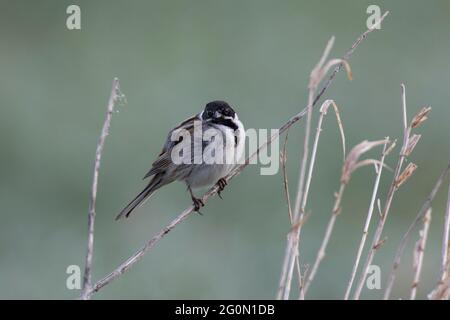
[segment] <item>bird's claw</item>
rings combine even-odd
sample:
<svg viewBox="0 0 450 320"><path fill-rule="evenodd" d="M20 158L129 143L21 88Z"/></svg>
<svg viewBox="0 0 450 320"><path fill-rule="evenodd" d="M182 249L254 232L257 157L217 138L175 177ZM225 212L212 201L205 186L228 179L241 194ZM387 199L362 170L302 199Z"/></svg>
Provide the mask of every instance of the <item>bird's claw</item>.
<svg viewBox="0 0 450 320"><path fill-rule="evenodd" d="M198 214L203 215L199 210L200 208L204 206L204 203L202 199L198 198L192 197L192 199L194 207L194 212L195 210Z"/></svg>
<svg viewBox="0 0 450 320"><path fill-rule="evenodd" d="M228 183L227 183L226 179L222 178L218 180L217 184L219 188L217 193L220 198L223 199L221 195L221 193L224 189L226 185L227 186Z"/></svg>

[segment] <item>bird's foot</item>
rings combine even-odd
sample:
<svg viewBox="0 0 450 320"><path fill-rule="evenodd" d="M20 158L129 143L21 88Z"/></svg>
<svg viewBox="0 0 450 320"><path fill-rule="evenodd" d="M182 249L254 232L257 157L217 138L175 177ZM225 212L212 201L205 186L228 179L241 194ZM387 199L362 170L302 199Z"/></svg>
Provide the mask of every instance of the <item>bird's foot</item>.
<svg viewBox="0 0 450 320"><path fill-rule="evenodd" d="M228 183L227 183L226 179L222 178L218 180L217 184L219 188L217 194L218 192L218 196L222 199L223 199L221 195L221 193L224 189L226 185L227 186Z"/></svg>
<svg viewBox="0 0 450 320"><path fill-rule="evenodd" d="M204 206L204 203L202 199L198 198L192 197L192 199L194 207L194 212L195 210L198 214L203 215L199 210L200 208Z"/></svg>

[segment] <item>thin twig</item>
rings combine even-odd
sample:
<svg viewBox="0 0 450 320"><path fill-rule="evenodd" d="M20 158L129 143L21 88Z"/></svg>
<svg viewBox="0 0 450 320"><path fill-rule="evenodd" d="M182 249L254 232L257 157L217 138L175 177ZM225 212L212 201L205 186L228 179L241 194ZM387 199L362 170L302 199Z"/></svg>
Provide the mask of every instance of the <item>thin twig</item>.
<svg viewBox="0 0 450 320"><path fill-rule="evenodd" d="M283 185L288 209L289 219L290 223L293 224L293 217L290 197L287 170L286 162L287 164L287 145L289 133L289 129L285 135L285 140L284 140L282 152L281 151L280 158L282 167L283 179ZM301 272L299 260L297 258L296 263L296 265L298 281L299 288L303 287L302 281L302 277Z"/></svg>
<svg viewBox="0 0 450 320"><path fill-rule="evenodd" d="M450 264L450 244L449 240L450 224L450 184L449 186L446 210L445 214L444 225L444 229L442 243L442 250L440 274L439 280L437 285L435 289L429 294L428 298L435 300L448 300L450 295L450 276L449 272Z"/></svg>
<svg viewBox="0 0 450 320"><path fill-rule="evenodd" d="M316 133L314 140L313 147L310 164L308 172L307 181L305 191L305 198L308 194L315 162L320 134L322 130L322 124L324 117L327 113L329 106L332 105L334 109L337 119L339 129L340 129L342 141L344 158L345 158L345 137L342 124L337 106L333 100L326 100L322 105L320 109L320 114L317 126ZM306 278L305 283L302 294L305 295L311 281L314 276L317 269L317 265L314 265L311 271ZM305 208L303 204L302 212Z"/></svg>
<svg viewBox="0 0 450 320"><path fill-rule="evenodd" d="M368 254L354 294L354 300L360 299L359 298L364 285L367 274L377 250L380 246L383 229L385 224L394 195L397 189L396 185L402 172L403 163L406 157L405 155L405 151L408 145L411 128L407 123L406 100L406 90L403 83L401 86L401 91L403 118L403 143L395 170L394 177L390 186L384 208L376 229L374 235L371 247Z"/></svg>
<svg viewBox="0 0 450 320"><path fill-rule="evenodd" d="M351 79L351 72L349 64L345 60L339 59L333 59L325 64L334 42L334 36L328 42L323 54L320 60L311 72L309 85L308 86L309 91L308 98L308 109L303 146L304 146L302 159L299 172L298 187L294 215L294 225L299 226L296 228L292 228L288 239L289 241L287 246L289 257L286 261L290 261L288 265L288 272L285 279L283 299L288 299L290 291L290 284L292 280L294 261L299 257L299 241L302 227L296 221L303 221L305 217L305 210L310 188L312 173L315 162L315 151L314 149L309 165L308 176L305 184L306 171L308 163L309 145L311 126L313 99L318 86L329 69L336 65L344 64L347 72L348 78ZM300 297L304 297L303 286L300 291ZM337 114L340 123L339 113ZM280 283L280 288L283 286ZM328 101L328 105L331 103Z"/></svg>
<svg viewBox="0 0 450 320"><path fill-rule="evenodd" d="M385 152L387 143L390 141L386 138L386 140L375 141L373 142L364 141L353 148L345 160L343 166L339 190L336 194L331 216L327 226L325 234L319 249L316 255L316 259L305 283L305 292L307 291L317 272L321 262L324 259L327 247L331 237L337 217L341 212L341 204L345 189L350 180L351 173L360 167L358 163L365 162L368 164L372 163L377 164L372 161L367 161L365 160L358 162L359 157L365 152L378 145L384 144L383 154ZM382 159L380 163L380 168L379 173L384 164Z"/></svg>
<svg viewBox="0 0 450 320"><path fill-rule="evenodd" d="M448 274L448 267L450 244L449 240L450 226L450 184L449 186L447 202L446 210L445 214L444 227L442 242L441 255L441 262L440 279L442 282L447 278Z"/></svg>
<svg viewBox="0 0 450 320"><path fill-rule="evenodd" d="M124 262L120 265L112 272L97 282L92 288L89 293L90 294L96 292L116 278L125 272L139 260L150 249L161 239L168 233L178 224L185 220L193 211L194 207L191 206L186 209L176 218L160 231L148 241L140 249Z"/></svg>
<svg viewBox="0 0 450 320"><path fill-rule="evenodd" d="M296 240L298 244L298 238L296 235L301 231L301 224L297 224L298 221L303 220L305 214L300 212L301 197L303 194L303 187L308 153L309 143L310 126L313 103L313 96L314 92L310 91L309 94L307 109L307 117L305 131L305 138L304 142L303 155L301 163L300 173L298 181L297 194L295 203L295 207L293 215L293 221L291 222L291 226L298 225L298 228L292 228L288 235L286 251L280 281L277 298L280 299L288 299L293 273L294 266L299 259L298 254L294 250ZM299 288L302 290L303 286Z"/></svg>
<svg viewBox="0 0 450 320"><path fill-rule="evenodd" d="M423 220L423 229L419 233L419 239L417 242L416 247L414 253L413 266L414 270L414 274L413 283L411 289L410 300L415 300L420 279L423 262L424 253L426 245L431 218L431 208L429 208Z"/></svg>
<svg viewBox="0 0 450 320"><path fill-rule="evenodd" d="M418 225L423 219L426 213L431 206L432 202L446 177L450 171L450 162L442 173L441 173L429 195L427 197L418 214L413 222L409 226L407 230L403 236L401 240L398 248L395 255L394 260L387 282L386 287L383 298L385 300L389 299L395 280L397 270L400 264L402 257L410 236L412 232Z"/></svg>
<svg viewBox="0 0 450 320"><path fill-rule="evenodd" d="M286 200L288 208L289 219L291 224L293 223L293 219L291 203L289 189L289 185L288 180L286 163L287 161L287 145L289 133L289 131L287 131L285 135L285 138L282 151L280 155L282 168L283 178L283 185L285 193Z"/></svg>
<svg viewBox="0 0 450 320"><path fill-rule="evenodd" d="M307 113L304 138L302 160L301 158L296 198L292 226L296 225L297 222L304 219L304 203L306 203L307 195L303 193L305 175L309 152L309 145L311 126L312 113L314 97L319 80L314 83L313 82L314 73L322 68L322 65L326 60L334 42L334 36L329 41L320 60L317 65L311 73L308 97ZM283 299L288 299L291 285L294 265L299 259L297 249L299 236L301 231L301 224L299 224L297 229L292 228L288 236L287 255L287 269L283 267L283 270L287 270L287 274L282 274L281 279L284 283L280 282L279 291L284 287L284 292L281 293ZM304 297L303 286L300 286L300 296Z"/></svg>
<svg viewBox="0 0 450 320"><path fill-rule="evenodd" d="M96 292L115 279L127 270L143 256L145 252L157 243L163 236L169 232L194 212L194 207L191 205L186 209L176 218L162 229L153 237L148 240L141 249L140 249L108 275L95 283L87 293L89 296L94 292ZM230 180L241 173L256 156L276 139L290 127L304 117L308 110L308 106L287 121L279 128L278 132L271 135L269 139L262 144L258 149L249 156L247 158L244 163L239 165L225 177L226 181ZM342 62L332 72L324 86L313 101L313 108L334 80L337 74L342 69ZM354 51L359 45L368 35L368 34L377 29L373 27L367 30L360 36L357 39L349 50L345 53L343 60L348 60ZM202 199L205 204L210 197L216 194L219 188L216 184L205 193ZM380 19L380 24L389 13L387 10Z"/></svg>
<svg viewBox="0 0 450 320"><path fill-rule="evenodd" d="M345 189L346 185L344 182L341 182L339 190L336 195L330 219L327 226L325 234L319 249L316 255L316 258L310 273L309 274L308 278L305 283L305 294L308 289L318 270L320 263L323 259L325 257L326 249L328 245L337 217L340 213L341 209L341 203Z"/></svg>
<svg viewBox="0 0 450 320"><path fill-rule="evenodd" d="M357 252L356 258L352 270L351 277L348 284L345 295L344 299L348 300L354 280L356 276L357 271L364 246L366 241L371 220L375 201L377 197L378 189L385 157L387 154L387 140L383 148L382 155L380 161L380 165L376 168L378 168L376 177L372 193L372 195L369 207L367 214L362 236Z"/></svg>
<svg viewBox="0 0 450 320"><path fill-rule="evenodd" d="M292 225L298 225L298 228L292 228L288 236L288 266L288 271L285 277L284 291L282 295L282 299L288 299L291 285L294 266L296 261L299 260L297 249L299 236L301 231L301 224L297 224L298 221L303 221L305 213L302 209L303 205L299 206L302 201L304 182L306 167L308 158L309 148L310 125L312 117L313 98L316 91L310 90L308 97L308 109L305 129L305 133L303 153L300 170L300 173L298 181L297 193ZM303 289L303 285L300 288L300 295L304 297ZM304 199L306 199L305 195Z"/></svg>
<svg viewBox="0 0 450 320"><path fill-rule="evenodd" d="M302 204L302 213L305 209L307 196L308 196L314 168L317 151L320 134L322 130L322 125L323 119L327 112L330 105L332 105L335 112L341 136L343 149L343 157L345 160L345 137L341 120L337 106L333 100L326 100L322 105L320 109L320 114L316 131L315 139L314 140L313 147L310 164L308 170L308 174L306 182L304 196L304 200Z"/></svg>
<svg viewBox="0 0 450 320"><path fill-rule="evenodd" d="M442 281L439 281L438 285L434 288L434 290L427 297L431 300L448 300L450 293L450 275L448 275L447 278ZM449 260L449 268L450 266L450 258Z"/></svg>
<svg viewBox="0 0 450 320"><path fill-rule="evenodd" d="M93 175L91 189L88 217L88 238L86 260L83 281L83 288L81 296L82 299L88 299L91 283L91 278L94 242L94 230L96 199L97 193L99 172L103 150L106 138L108 135L113 112L114 112L114 107L116 103L121 97L118 77L113 79L111 92L108 103L106 115L99 140L96 149Z"/></svg>

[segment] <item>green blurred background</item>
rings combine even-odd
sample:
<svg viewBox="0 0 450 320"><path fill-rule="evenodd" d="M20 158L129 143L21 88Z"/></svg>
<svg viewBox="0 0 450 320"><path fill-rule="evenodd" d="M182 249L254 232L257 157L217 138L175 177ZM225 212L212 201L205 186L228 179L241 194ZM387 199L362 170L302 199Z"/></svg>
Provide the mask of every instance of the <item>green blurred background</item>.
<svg viewBox="0 0 450 320"><path fill-rule="evenodd" d="M84 265L88 201L95 147L102 124L113 77L118 76L128 101L113 117L111 133L107 141L100 176L97 212L93 277L98 280L135 251L142 243L191 203L182 183L176 183L162 189L128 221L114 222L115 215L145 184L140 180L159 151L168 130L184 118L200 111L208 100L225 99L235 107L247 128L275 128L306 105L308 76L332 34L337 37L331 57L340 57L366 27L366 7L372 3L392 12L381 27L359 47L350 61L354 77L350 83L341 72L325 97L335 99L341 111L349 148L365 139L374 140L388 136L401 138L400 82L406 82L410 117L424 104L434 107L429 120L416 131L424 135L410 159L420 166L412 178L396 194L384 234L389 238L374 260L382 268L383 289L397 243L425 199L440 172L449 161L450 3L446 1L157 1L0 1L0 32L2 43L0 53L0 195L1 209L0 238L0 298L76 299L79 292L66 289L67 265ZM210 298L269 299L275 297L289 224L280 175L260 176L258 165L252 165L233 181L223 194L224 201L214 197L203 211L204 216L194 215L172 232L127 273L97 294L94 298ZM342 298L350 274L370 198L374 175L372 167L355 172L345 195L343 205L327 255L310 290L309 298ZM302 232L301 254L302 264L312 263L323 235L338 185L342 156L334 115L326 118L309 200L310 216ZM423 299L436 282L447 188L446 184L435 202L419 297ZM290 131L288 167L292 194L295 190L304 125L302 121ZM404 257L393 298L407 297L412 279L412 244ZM80 4L82 31L66 30L67 5ZM379 195L384 199L392 174L386 172ZM380 298L383 290L364 290L363 298ZM379 149L366 156L379 157ZM396 155L386 161L395 166Z"/></svg>

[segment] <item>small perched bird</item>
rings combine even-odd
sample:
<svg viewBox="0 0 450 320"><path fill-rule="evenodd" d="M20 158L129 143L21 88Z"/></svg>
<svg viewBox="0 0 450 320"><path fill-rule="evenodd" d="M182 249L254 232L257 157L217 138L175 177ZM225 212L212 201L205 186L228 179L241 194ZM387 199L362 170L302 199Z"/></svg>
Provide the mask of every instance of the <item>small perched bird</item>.
<svg viewBox="0 0 450 320"><path fill-rule="evenodd" d="M158 157L153 163L151 168L144 178L152 177L148 184L117 216L116 220L127 217L159 188L176 180L185 182L189 191L196 211L200 209L204 204L202 200L194 196L192 189L212 185L217 182L219 189L219 197L227 182L224 178L236 165L244 152L245 134L244 128L236 113L230 105L223 101L212 101L207 104L202 112L183 121L170 131L162 150Z"/></svg>

